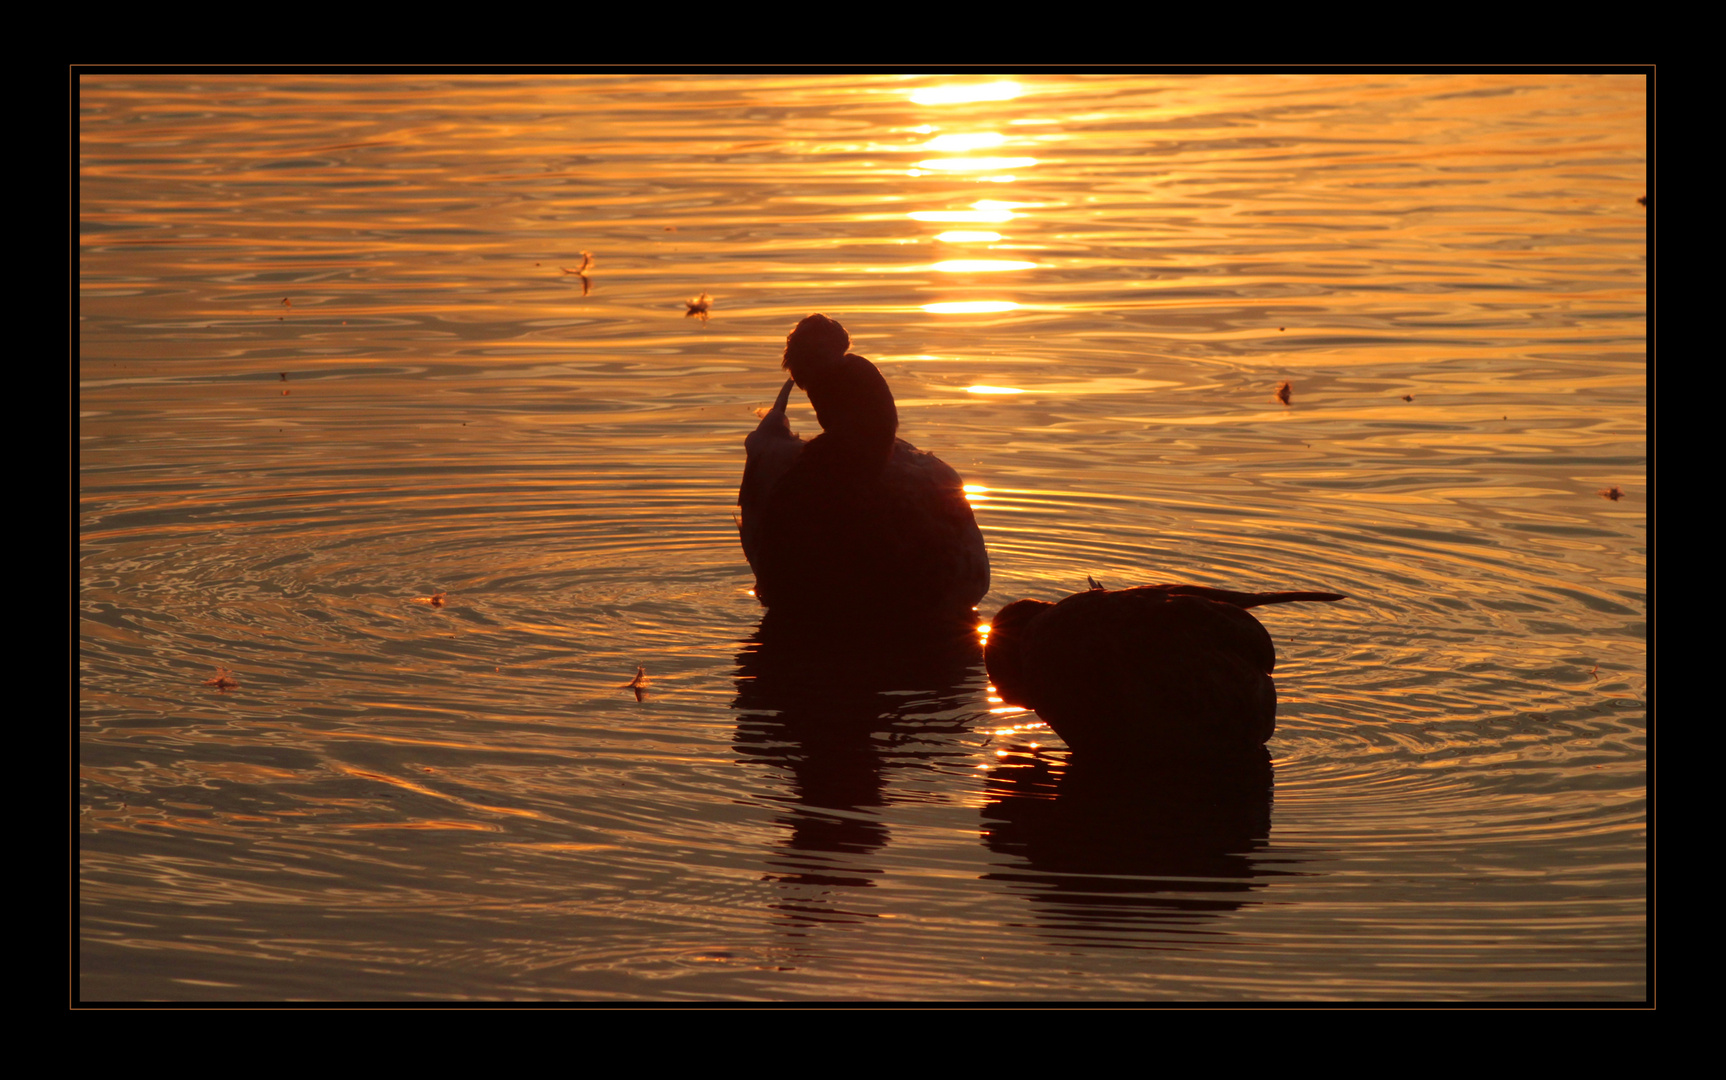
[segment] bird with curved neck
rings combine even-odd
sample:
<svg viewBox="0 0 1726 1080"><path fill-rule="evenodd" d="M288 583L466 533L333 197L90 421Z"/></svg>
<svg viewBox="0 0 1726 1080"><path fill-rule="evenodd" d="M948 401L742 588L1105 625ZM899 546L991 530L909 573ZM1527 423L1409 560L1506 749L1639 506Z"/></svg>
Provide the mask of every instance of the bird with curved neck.
<svg viewBox="0 0 1726 1080"><path fill-rule="evenodd" d="M1078 755L1152 761L1222 761L1257 752L1276 730L1275 648L1269 633L1246 609L1270 604L1347 599L1341 594L1322 592L1243 593L1192 585L1157 585L1111 591L1098 586L1055 603L1026 599L1006 605L992 620L985 651L986 670L1004 702L1033 709Z"/></svg>
<svg viewBox="0 0 1726 1080"><path fill-rule="evenodd" d="M989 590L988 556L958 474L938 458L897 438L898 416L892 393L874 363L849 352L850 336L838 322L817 313L803 319L788 337L781 366L792 376L746 442L746 466L739 495L741 544L757 579L756 598L771 608L825 614L922 616L965 614ZM823 432L806 442L791 432L785 413L793 385L808 395Z"/></svg>
<svg viewBox="0 0 1726 1080"><path fill-rule="evenodd" d="M834 467L864 475L879 471L891 457L898 425L896 405L884 378L874 364L862 357L848 352L849 336L839 322L816 313L802 320L789 336L781 365L808 397L823 431L807 445L804 453L818 455Z"/></svg>

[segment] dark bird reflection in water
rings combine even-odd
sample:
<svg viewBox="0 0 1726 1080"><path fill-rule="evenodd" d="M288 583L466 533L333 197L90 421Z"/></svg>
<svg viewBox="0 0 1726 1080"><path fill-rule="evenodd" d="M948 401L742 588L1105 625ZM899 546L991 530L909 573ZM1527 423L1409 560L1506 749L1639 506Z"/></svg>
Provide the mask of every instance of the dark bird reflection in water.
<svg viewBox="0 0 1726 1080"><path fill-rule="evenodd" d="M868 359L849 353L849 335L839 323L818 314L803 319L788 337L782 365L792 376L746 443L747 458L739 496L741 545L756 576L756 598L773 610L858 616L888 614L907 618L968 612L989 589L988 553L957 473L938 458L896 437L898 422L894 398L879 371ZM793 384L806 391L823 432L807 442L792 433L785 412Z"/></svg>
<svg viewBox="0 0 1726 1080"><path fill-rule="evenodd" d="M1194 930L1211 914L1236 910L1272 878L1292 873L1282 856L1272 861L1259 853L1269 841L1273 775L1268 753L1261 747L1226 764L1158 768L1120 759L1071 757L1063 769L1044 755L1011 755L990 772L982 814L983 840L989 850L1023 862L989 874L990 879L1011 882L1028 896L1043 932L1083 937L1102 923L1149 920Z"/></svg>
<svg viewBox="0 0 1726 1080"><path fill-rule="evenodd" d="M876 808L884 806L888 770L930 768L939 762L970 757L967 705L975 703L981 647L969 619L917 624L837 623L824 626L771 610L738 655L735 749L742 760L770 767L784 776L786 810L779 821L789 829L785 853L775 860L777 881L816 886L869 886L875 872L858 867L854 857L883 848L890 839Z"/></svg>
<svg viewBox="0 0 1726 1080"><path fill-rule="evenodd" d="M1340 594L1324 592L1239 593L1199 586L1161 585L1112 591L1095 587L1053 604L1029 599L1008 604L992 620L986 656L989 676L1006 703L1031 708L1059 734L1079 758L1123 758L1145 763L1237 761L1257 757L1276 728L1275 647L1267 631L1246 609L1269 604L1346 599Z"/></svg>

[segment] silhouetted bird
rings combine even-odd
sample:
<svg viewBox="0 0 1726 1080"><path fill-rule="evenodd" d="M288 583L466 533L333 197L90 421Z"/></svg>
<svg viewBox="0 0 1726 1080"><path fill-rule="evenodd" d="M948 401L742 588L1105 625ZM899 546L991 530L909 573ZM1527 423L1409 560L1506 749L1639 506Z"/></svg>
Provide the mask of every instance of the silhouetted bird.
<svg viewBox="0 0 1726 1080"><path fill-rule="evenodd" d="M849 615L965 614L989 589L988 553L957 473L935 456L896 438L897 414L892 394L877 368L865 358L848 353L849 335L839 323L818 314L803 319L788 337L782 365L792 376L746 443L747 460L739 496L741 537L745 555L756 575L756 597L774 609ZM823 432L806 442L791 432L785 413L792 385L802 386L815 410Z"/></svg>
<svg viewBox="0 0 1726 1080"><path fill-rule="evenodd" d="M1239 593L1192 585L1159 585L1117 590L1090 589L1053 604L1026 598L1003 607L992 622L985 653L988 674L1005 702L1034 709L1079 756L1102 755L1193 760L1239 757L1263 745L1275 730L1274 644L1264 627L1244 609L1272 603L1342 600L1344 595L1325 592Z"/></svg>

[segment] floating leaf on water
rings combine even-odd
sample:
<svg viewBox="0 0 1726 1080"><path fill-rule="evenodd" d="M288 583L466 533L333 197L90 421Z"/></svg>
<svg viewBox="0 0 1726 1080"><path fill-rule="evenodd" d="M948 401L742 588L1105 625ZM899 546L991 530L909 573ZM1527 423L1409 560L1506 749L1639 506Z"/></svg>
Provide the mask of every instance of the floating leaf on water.
<svg viewBox="0 0 1726 1080"><path fill-rule="evenodd" d="M630 683L624 684L622 688L630 688L634 690L637 702L644 701L645 691L648 682L644 666L638 666L636 676Z"/></svg>

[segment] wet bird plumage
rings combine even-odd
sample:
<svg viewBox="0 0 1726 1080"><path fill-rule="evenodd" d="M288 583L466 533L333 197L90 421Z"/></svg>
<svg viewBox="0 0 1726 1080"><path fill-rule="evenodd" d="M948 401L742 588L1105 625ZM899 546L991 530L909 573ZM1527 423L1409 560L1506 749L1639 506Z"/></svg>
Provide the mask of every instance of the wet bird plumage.
<svg viewBox="0 0 1726 1080"><path fill-rule="evenodd" d="M1246 609L1267 604L1345 599L1341 594L1322 592L1241 593L1190 585L1161 585L1116 590L1090 589L1054 603L1022 599L1003 608L992 621L985 657L989 676L1005 702L1033 709L1080 755L1126 755L1148 759L1213 759L1254 752L1275 730L1274 644L1265 628Z"/></svg>
<svg viewBox="0 0 1726 1080"><path fill-rule="evenodd" d="M770 607L828 612L914 614L967 612L988 590L988 557L958 474L938 458L896 437L898 413L886 381L871 362L848 352L849 336L836 321L812 314L789 335L783 366L792 376L746 442L747 461L739 495L741 544L757 578L756 598ZM804 388L824 430L807 443L791 432L785 414L792 385Z"/></svg>

